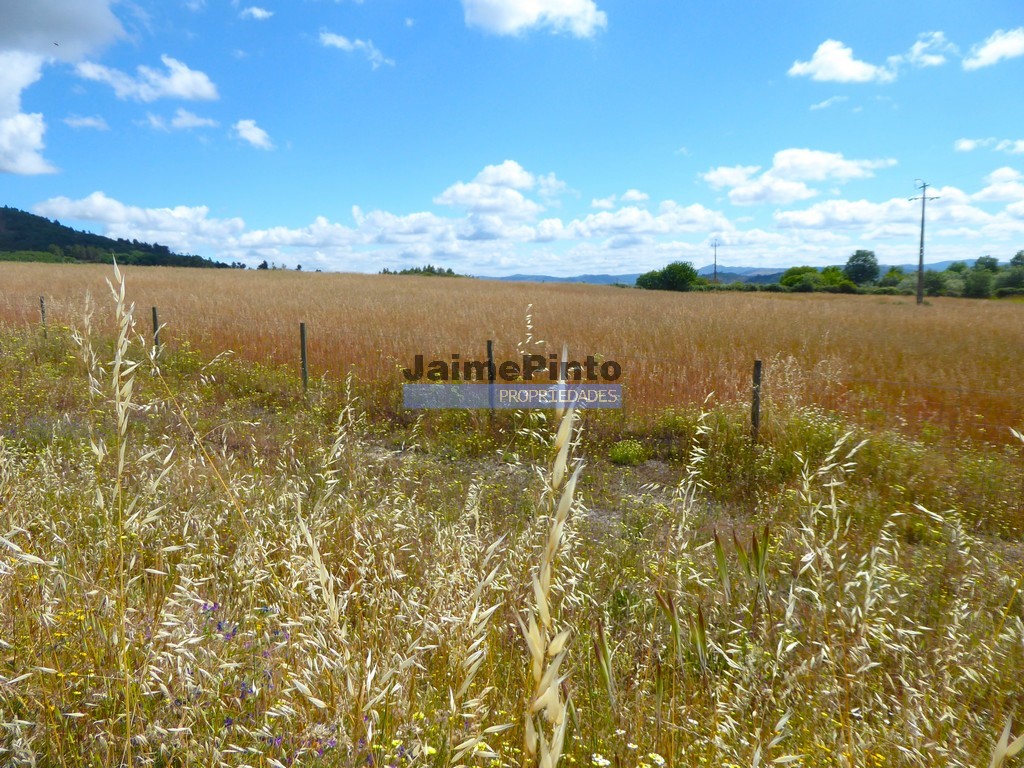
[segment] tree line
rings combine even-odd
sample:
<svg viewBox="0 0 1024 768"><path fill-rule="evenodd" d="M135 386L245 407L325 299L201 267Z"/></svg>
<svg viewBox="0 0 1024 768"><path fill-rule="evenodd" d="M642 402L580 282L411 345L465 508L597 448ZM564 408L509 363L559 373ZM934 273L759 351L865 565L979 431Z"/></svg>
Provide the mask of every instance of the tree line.
<svg viewBox="0 0 1024 768"><path fill-rule="evenodd" d="M917 287L917 272L905 272L898 267L891 267L883 274L874 251L858 249L843 266L830 266L822 268L807 266L792 267L783 272L777 284L760 285L738 282L722 285L713 285L688 262L674 262L661 269L641 274L636 281L636 286L641 289L681 291L704 290L756 290L797 292L870 293L892 295L914 295ZM955 262L944 270L925 270L924 275L924 289L927 296L958 296L977 298L1024 296L1024 249L1012 256L1007 265L1000 265L996 258L989 256L979 257L972 266L963 261Z"/></svg>

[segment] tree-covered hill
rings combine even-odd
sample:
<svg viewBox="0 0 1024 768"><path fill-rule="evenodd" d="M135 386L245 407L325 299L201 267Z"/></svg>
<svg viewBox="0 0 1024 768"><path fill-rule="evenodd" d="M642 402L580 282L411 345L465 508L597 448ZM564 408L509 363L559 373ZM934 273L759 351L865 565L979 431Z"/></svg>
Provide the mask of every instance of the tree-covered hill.
<svg viewBox="0 0 1024 768"><path fill-rule="evenodd" d="M0 210L0 260L65 262L82 263L88 262L109 263L115 257L122 264L223 268L230 266L195 255L176 254L164 245L144 243L136 240L116 239L78 230L16 208L4 206Z"/></svg>

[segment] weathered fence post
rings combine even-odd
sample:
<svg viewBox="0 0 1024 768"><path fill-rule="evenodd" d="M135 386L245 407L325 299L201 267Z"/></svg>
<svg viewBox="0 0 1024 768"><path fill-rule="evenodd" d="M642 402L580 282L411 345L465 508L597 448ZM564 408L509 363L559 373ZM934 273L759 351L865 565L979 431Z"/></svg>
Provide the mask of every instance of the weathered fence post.
<svg viewBox="0 0 1024 768"><path fill-rule="evenodd" d="M488 399L490 411L490 418L493 422L494 410L494 386L496 379L496 370L493 351L493 340L487 340L487 365L488 387Z"/></svg>
<svg viewBox="0 0 1024 768"><path fill-rule="evenodd" d="M751 438L753 443L757 444L759 439L760 417L761 388L762 376L762 361L759 359L754 361L753 378L751 422Z"/></svg>
<svg viewBox="0 0 1024 768"><path fill-rule="evenodd" d="M39 299L42 331L45 339L47 336L46 317L45 298L42 294Z"/></svg>
<svg viewBox="0 0 1024 768"><path fill-rule="evenodd" d="M153 305L152 310L153 336L154 351L159 353L160 347L159 327L158 312L157 307Z"/></svg>
<svg viewBox="0 0 1024 768"><path fill-rule="evenodd" d="M308 371L307 348L307 341L306 324L301 321L300 326L301 369L302 380L304 393L308 391Z"/></svg>

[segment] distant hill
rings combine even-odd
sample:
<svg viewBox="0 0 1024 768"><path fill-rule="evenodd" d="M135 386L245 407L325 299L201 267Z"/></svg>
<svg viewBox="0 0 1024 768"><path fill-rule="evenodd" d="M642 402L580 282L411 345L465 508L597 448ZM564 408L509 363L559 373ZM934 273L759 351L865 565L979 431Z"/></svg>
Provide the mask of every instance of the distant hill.
<svg viewBox="0 0 1024 768"><path fill-rule="evenodd" d="M609 285L620 284L633 286L641 273L633 273L620 275L600 274L589 274L567 277L558 277L546 275L534 275L520 274L498 277L487 277L481 276L482 279L488 279L504 281L539 282L564 283L583 283L603 285Z"/></svg>
<svg viewBox="0 0 1024 768"><path fill-rule="evenodd" d="M183 255L172 252L167 246L123 239L113 239L92 233L76 230L45 218L15 208L4 206L0 211L0 261L37 261L87 263L110 263L113 257L123 264L221 268L231 266L195 255Z"/></svg>

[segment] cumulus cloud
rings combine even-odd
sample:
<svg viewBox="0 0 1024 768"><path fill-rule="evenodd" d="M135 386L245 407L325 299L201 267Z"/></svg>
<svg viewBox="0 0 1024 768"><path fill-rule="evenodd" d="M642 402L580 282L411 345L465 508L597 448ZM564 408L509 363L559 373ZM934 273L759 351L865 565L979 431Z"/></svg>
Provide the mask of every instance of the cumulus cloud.
<svg viewBox="0 0 1024 768"><path fill-rule="evenodd" d="M48 58L73 61L124 35L123 28L111 10L112 0L7 0L3 5L3 21L0 25L0 50L12 50L42 55Z"/></svg>
<svg viewBox="0 0 1024 768"><path fill-rule="evenodd" d="M273 12L256 6L252 6L244 9L239 14L241 18L261 21L270 19L274 14Z"/></svg>
<svg viewBox="0 0 1024 768"><path fill-rule="evenodd" d="M1005 31L1001 29L995 32L983 42L973 46L969 55L963 60L962 65L965 70L974 70L993 65L1001 61L1024 56L1024 27L1019 27L1014 29Z"/></svg>
<svg viewBox="0 0 1024 768"><path fill-rule="evenodd" d="M350 39L344 36L333 33L322 31L320 35L320 41L323 46L336 48L351 53L355 52L364 55L371 64L372 68L376 69L383 65L394 66L395 62L384 56L371 40Z"/></svg>
<svg viewBox="0 0 1024 768"><path fill-rule="evenodd" d="M986 186L971 196L971 200L983 202L1005 201L1012 202L1024 200L1024 176L1014 168L1008 167L1002 167L987 175L984 180Z"/></svg>
<svg viewBox="0 0 1024 768"><path fill-rule="evenodd" d="M887 57L885 64L872 64L855 58L852 49L840 41L829 39L821 43L809 61L796 61L787 72L791 76L804 76L820 82L861 83L887 83L895 80L901 67L908 64L918 68L935 67L946 63L948 54L958 54L958 48L947 39L942 31L932 31L920 34L917 41L904 53ZM832 98L810 107L814 109L821 109L836 103Z"/></svg>
<svg viewBox="0 0 1024 768"><path fill-rule="evenodd" d="M39 55L17 51L0 51L0 172L30 175L54 172L55 170L43 157L45 125L43 115L38 113L21 113L21 93L40 78L44 59Z"/></svg>
<svg viewBox="0 0 1024 768"><path fill-rule="evenodd" d="M875 82L891 82L897 76L891 67L875 65L854 58L852 49L838 40L828 39L820 44L809 61L795 61L788 71L788 75L796 77L807 77L820 82L860 83Z"/></svg>
<svg viewBox="0 0 1024 768"><path fill-rule="evenodd" d="M565 32L580 38L590 37L607 26L607 15L599 9L593 0L487 0L462 0L466 24L499 35L516 35L533 28L547 28L556 32Z"/></svg>
<svg viewBox="0 0 1024 768"><path fill-rule="evenodd" d="M794 148L780 151L775 154L770 172L777 177L788 179L812 181L822 181L832 179L843 181L851 179L866 178L873 176L873 170L889 167L897 163L892 159L870 160L848 160L840 153L833 153L802 148Z"/></svg>
<svg viewBox="0 0 1024 768"><path fill-rule="evenodd" d="M774 214L775 225L782 229L811 229L834 230L864 229L885 224L913 222L917 220L919 208L907 199L893 199L883 203L876 203L865 200L830 200L817 203L804 210L779 211Z"/></svg>
<svg viewBox="0 0 1024 768"><path fill-rule="evenodd" d="M835 181L841 183L853 179L870 178L875 170L895 165L895 160L848 160L841 154L801 148L791 148L775 153L771 167L758 176L761 166L728 166L715 168L703 174L702 178L714 189L729 188L728 198L735 205L775 204L781 205L808 199L819 194L807 182Z"/></svg>
<svg viewBox="0 0 1024 768"><path fill-rule="evenodd" d="M649 195L636 189L629 189L621 196L620 200L624 202L643 202L649 200Z"/></svg>
<svg viewBox="0 0 1024 768"><path fill-rule="evenodd" d="M267 132L258 126L255 120L249 119L243 119L238 121L233 125L232 130L233 135L254 147L265 150L272 150L274 145Z"/></svg>
<svg viewBox="0 0 1024 768"><path fill-rule="evenodd" d="M33 211L39 215L57 219L74 219L101 223L107 236L161 243L176 249L188 251L199 250L203 245L216 246L232 242L246 227L241 218L221 219L211 218L207 206L180 206L164 208L143 208L125 204L99 191L79 200L60 197L52 198L36 206Z"/></svg>
<svg viewBox="0 0 1024 768"><path fill-rule="evenodd" d="M46 125L42 113L21 113L21 93L40 78L44 64L51 60L74 61L123 35L123 29L111 10L112 0L8 0L3 6L0 28L0 173L35 174L55 172L54 168L42 155Z"/></svg>
<svg viewBox="0 0 1024 768"><path fill-rule="evenodd" d="M517 161L507 160L499 164L486 166L471 182L458 182L450 186L433 199L439 205L464 207L475 215L498 215L507 220L519 222L533 219L545 209L542 205L526 197L523 192L534 188L537 182L536 177L524 169Z"/></svg>
<svg viewBox="0 0 1024 768"><path fill-rule="evenodd" d="M214 100L218 98L217 88L205 73L191 69L185 64L167 55L162 55L161 60L166 70L162 72L144 65L138 67L134 77L115 69L93 62L81 62L76 67L76 73L82 78L110 85L118 98L150 102L163 98L173 98L187 100Z"/></svg>

